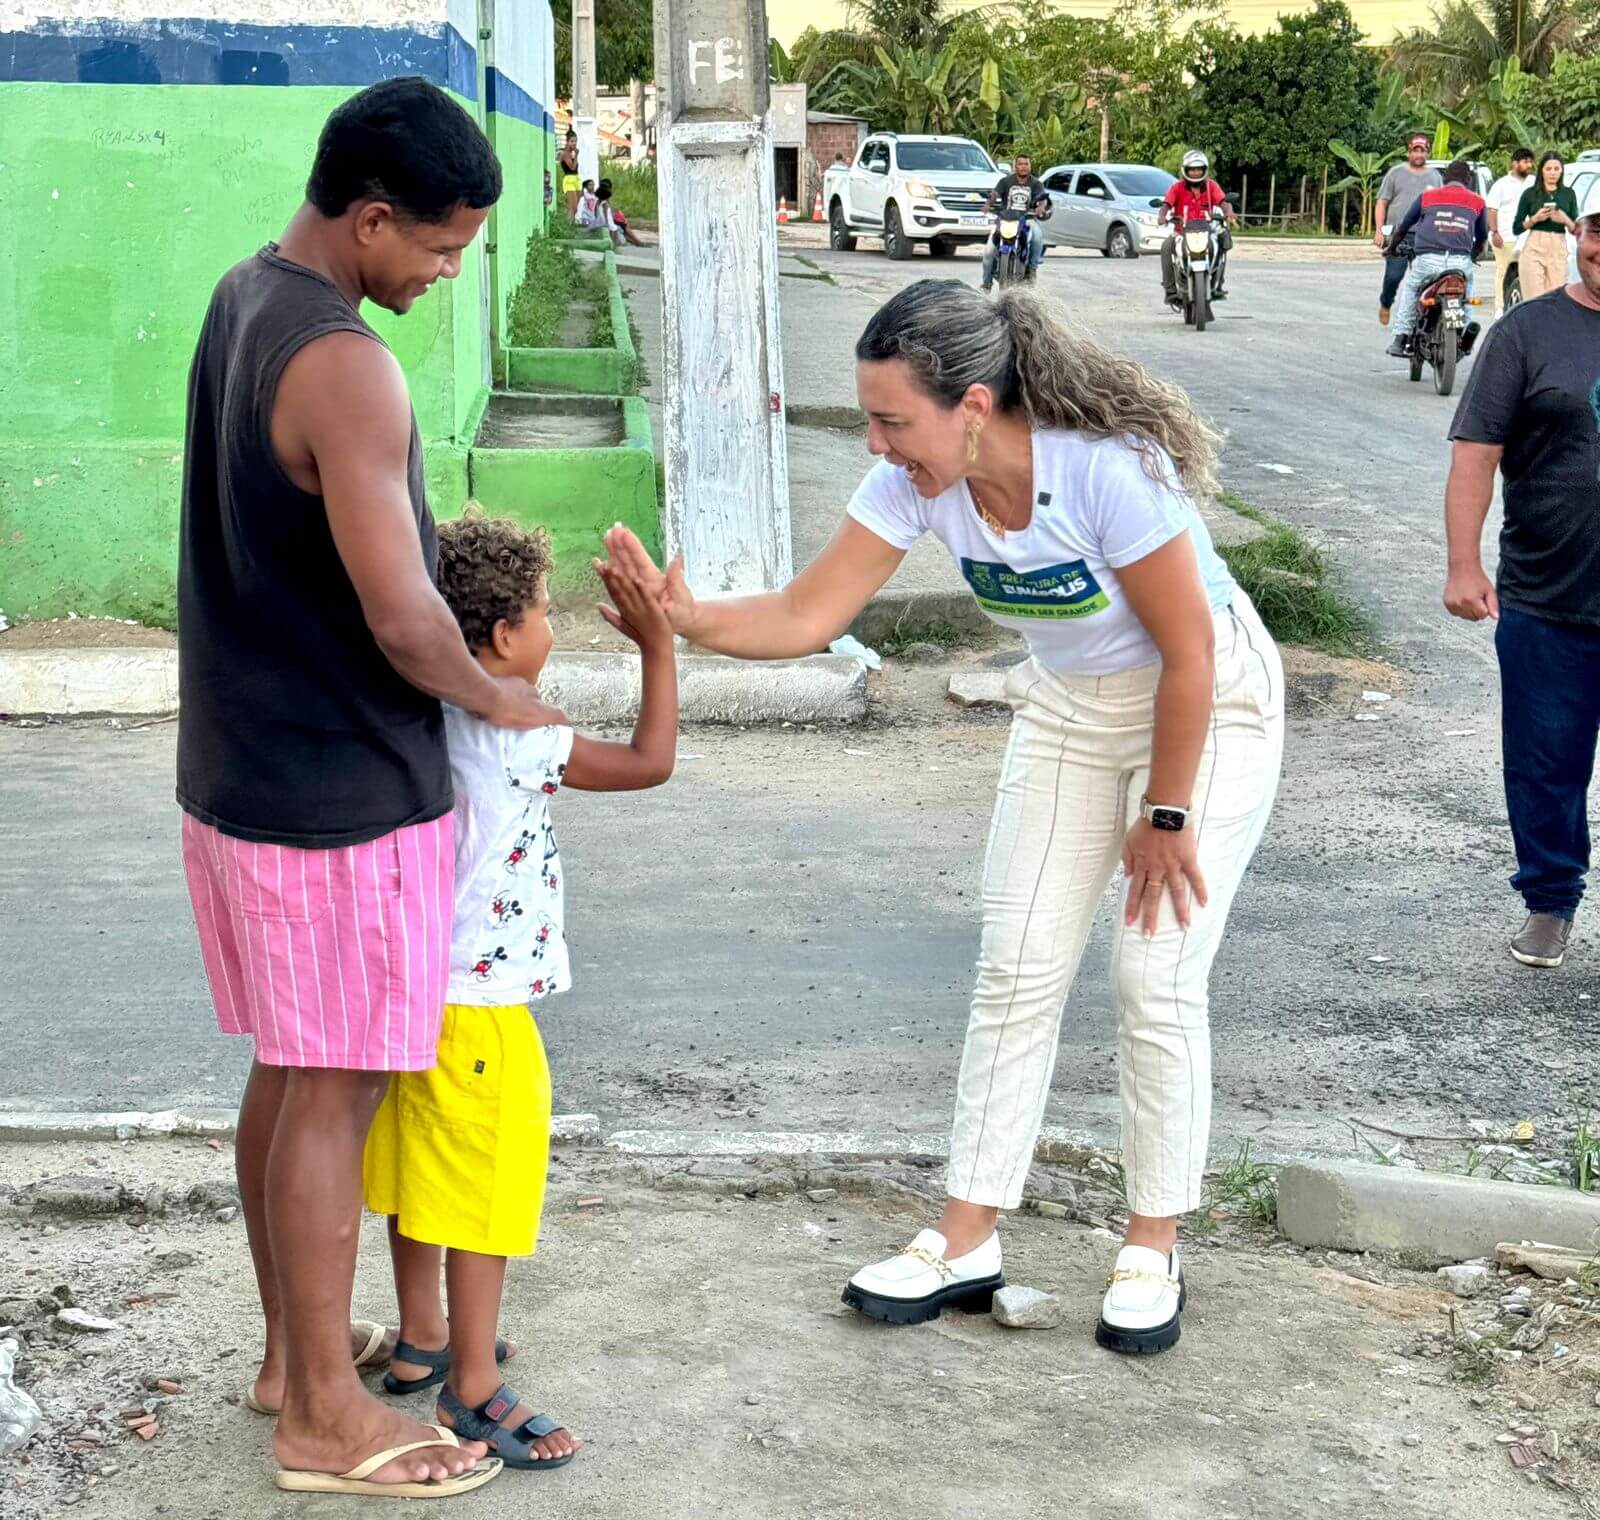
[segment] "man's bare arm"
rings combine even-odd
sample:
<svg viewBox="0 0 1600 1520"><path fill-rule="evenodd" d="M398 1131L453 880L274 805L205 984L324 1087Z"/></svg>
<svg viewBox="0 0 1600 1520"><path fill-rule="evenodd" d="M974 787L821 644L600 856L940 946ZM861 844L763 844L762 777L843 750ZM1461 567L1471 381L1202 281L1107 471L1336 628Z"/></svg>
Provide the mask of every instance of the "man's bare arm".
<svg viewBox="0 0 1600 1520"><path fill-rule="evenodd" d="M385 348L360 334L340 331L305 345L287 365L274 403L273 444L292 474L314 471L335 544L359 598L368 629L397 672L414 686L503 727L539 727L561 719L527 683L490 677L468 651L455 620L427 573L409 493L407 474L412 428L409 397L399 364Z"/></svg>

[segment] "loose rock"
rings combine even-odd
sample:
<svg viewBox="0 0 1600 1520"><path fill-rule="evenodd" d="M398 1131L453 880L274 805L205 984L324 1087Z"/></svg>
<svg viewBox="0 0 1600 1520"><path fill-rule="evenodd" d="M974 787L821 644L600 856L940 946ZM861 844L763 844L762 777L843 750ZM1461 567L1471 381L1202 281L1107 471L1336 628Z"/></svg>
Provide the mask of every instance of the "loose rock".
<svg viewBox="0 0 1600 1520"><path fill-rule="evenodd" d="M906 661L916 663L936 663L945 659L948 653L944 646L930 642L915 642L904 647L901 652L901 658Z"/></svg>
<svg viewBox="0 0 1600 1520"><path fill-rule="evenodd" d="M1440 1268L1438 1275L1454 1295L1463 1299L1476 1297L1495 1283L1496 1275L1490 1267L1482 1263L1473 1262Z"/></svg>
<svg viewBox="0 0 1600 1520"><path fill-rule="evenodd" d="M1035 1329L1051 1329L1059 1325L1062 1314L1061 1304L1055 1296L1034 1288L1018 1285L1007 1285L994 1294L993 1316L997 1323L1010 1328Z"/></svg>
<svg viewBox="0 0 1600 1520"><path fill-rule="evenodd" d="M239 1210L236 1206L228 1205L216 1210L214 1216L217 1223L224 1224L230 1223L238 1216Z"/></svg>
<svg viewBox="0 0 1600 1520"><path fill-rule="evenodd" d="M20 1191L19 1200L31 1201L35 1214L52 1214L68 1216L99 1216L116 1214L122 1209L125 1196L123 1186L111 1179L89 1176L64 1176L40 1181Z"/></svg>
<svg viewBox="0 0 1600 1520"><path fill-rule="evenodd" d="M807 1189L806 1196L809 1201L818 1204L832 1200L838 1197L838 1189L830 1187Z"/></svg>
<svg viewBox="0 0 1600 1520"><path fill-rule="evenodd" d="M56 1322L69 1328L87 1332L102 1333L117 1330L121 1328L117 1322L78 1308L63 1308L56 1317Z"/></svg>

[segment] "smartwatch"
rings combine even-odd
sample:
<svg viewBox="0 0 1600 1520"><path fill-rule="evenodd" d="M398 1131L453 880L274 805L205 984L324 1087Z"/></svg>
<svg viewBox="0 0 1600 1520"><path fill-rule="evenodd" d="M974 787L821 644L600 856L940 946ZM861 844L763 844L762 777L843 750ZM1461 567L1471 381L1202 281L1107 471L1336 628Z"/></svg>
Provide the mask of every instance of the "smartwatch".
<svg viewBox="0 0 1600 1520"><path fill-rule="evenodd" d="M1147 795L1141 798L1140 816L1151 824L1157 830L1169 832L1180 832L1185 828L1191 809L1181 807L1153 804Z"/></svg>

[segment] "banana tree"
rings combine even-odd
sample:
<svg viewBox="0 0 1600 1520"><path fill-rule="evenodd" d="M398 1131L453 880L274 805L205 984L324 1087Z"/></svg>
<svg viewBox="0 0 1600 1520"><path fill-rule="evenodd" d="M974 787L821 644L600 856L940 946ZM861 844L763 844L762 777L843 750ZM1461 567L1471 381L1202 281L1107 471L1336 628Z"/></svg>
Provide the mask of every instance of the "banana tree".
<svg viewBox="0 0 1600 1520"><path fill-rule="evenodd" d="M1387 168L1401 156L1397 149L1383 154L1367 151L1358 151L1340 139L1332 139L1328 145L1330 151L1353 172L1328 188L1330 193L1356 189L1360 191L1360 230L1364 236L1373 231L1371 223L1376 193Z"/></svg>

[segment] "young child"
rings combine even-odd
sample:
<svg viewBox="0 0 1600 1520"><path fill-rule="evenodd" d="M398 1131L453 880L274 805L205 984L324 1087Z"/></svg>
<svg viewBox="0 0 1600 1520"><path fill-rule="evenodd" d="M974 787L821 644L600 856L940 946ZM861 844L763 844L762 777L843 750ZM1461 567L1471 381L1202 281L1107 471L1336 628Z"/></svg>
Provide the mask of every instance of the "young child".
<svg viewBox="0 0 1600 1520"><path fill-rule="evenodd" d="M367 1207L387 1215L400 1312L400 1336L384 1386L402 1396L441 1384L437 1417L465 1439L486 1441L510 1468L551 1468L568 1463L582 1444L503 1383L497 1364L514 1352L496 1334L507 1257L534 1252L548 1160L552 1086L532 1006L571 985L563 931L563 872L547 807L562 784L595 791L635 790L665 783L675 767L678 713L673 634L665 615L633 578L613 567L597 567L615 606L600 612L641 649L643 696L631 743L599 743L563 726L526 731L499 729L447 705L445 715L455 792L456 878L452 964L435 1069L396 1075L370 1130L364 1161ZM474 654L492 675L536 681L553 645L546 581L551 563L548 537L470 510L464 519L441 525L438 584ZM439 1302L440 1247L445 1248L448 1318Z"/></svg>

